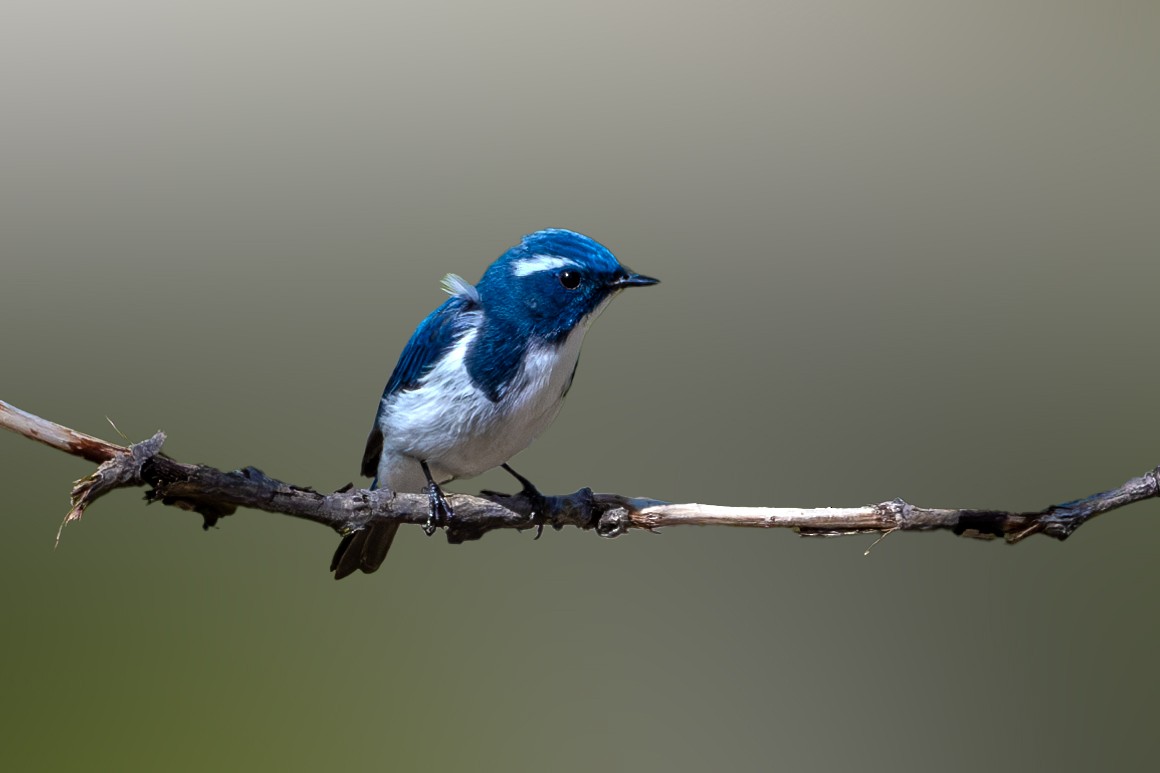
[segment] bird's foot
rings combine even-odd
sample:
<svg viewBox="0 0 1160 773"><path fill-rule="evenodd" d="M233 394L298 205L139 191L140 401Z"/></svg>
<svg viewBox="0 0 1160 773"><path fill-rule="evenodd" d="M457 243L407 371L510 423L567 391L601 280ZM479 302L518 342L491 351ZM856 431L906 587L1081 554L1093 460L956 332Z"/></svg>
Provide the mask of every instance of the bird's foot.
<svg viewBox="0 0 1160 773"><path fill-rule="evenodd" d="M429 512L427 521L422 528L427 536L433 535L439 527L448 525L454 516L454 511L442 491L436 483L432 482L427 485L427 493L429 501Z"/></svg>
<svg viewBox="0 0 1160 773"><path fill-rule="evenodd" d="M516 498L523 498L530 506L530 525L536 529L535 539L539 539L542 534L547 517L548 507L547 499L532 482L505 463L501 466L521 484L521 491L511 497Z"/></svg>
<svg viewBox="0 0 1160 773"><path fill-rule="evenodd" d="M429 504L428 519L422 528L427 536L432 536L439 527L446 527L454 517L454 511L441 489L432 477L427 463L423 461L421 466L427 479L426 491L428 496Z"/></svg>

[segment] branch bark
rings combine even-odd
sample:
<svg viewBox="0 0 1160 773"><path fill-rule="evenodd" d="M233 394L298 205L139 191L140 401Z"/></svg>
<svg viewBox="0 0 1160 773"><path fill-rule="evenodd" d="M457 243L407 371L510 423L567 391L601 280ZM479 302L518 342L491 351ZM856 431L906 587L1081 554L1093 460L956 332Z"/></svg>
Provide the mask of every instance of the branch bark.
<svg viewBox="0 0 1160 773"><path fill-rule="evenodd" d="M1030 513L993 510L921 508L899 499L860 507L820 508L730 507L689 503L679 504L615 494L597 494L586 488L570 494L545 497L544 513L534 512L537 503L521 495L449 495L456 517L443 527L449 542L458 543L479 538L490 530L550 526L558 530L568 526L594 530L603 537L616 537L631 530L690 525L793 529L803 536L833 536L849 534L947 530L961 536L1017 542L1037 533L1063 540L1096 515L1160 495L1160 471L1158 467L1113 489ZM20 410L0 399L0 427L100 465L94 473L74 483L71 508L60 527L80 518L88 506L112 489L144 486L146 500L198 512L206 529L242 507L293 516L331 527L341 535L364 527L373 519L425 525L428 518L427 496L354 488L352 484L328 494L273 479L254 467L228 472L204 465L181 463L160 452L166 436L161 432L142 442L122 446L82 433Z"/></svg>

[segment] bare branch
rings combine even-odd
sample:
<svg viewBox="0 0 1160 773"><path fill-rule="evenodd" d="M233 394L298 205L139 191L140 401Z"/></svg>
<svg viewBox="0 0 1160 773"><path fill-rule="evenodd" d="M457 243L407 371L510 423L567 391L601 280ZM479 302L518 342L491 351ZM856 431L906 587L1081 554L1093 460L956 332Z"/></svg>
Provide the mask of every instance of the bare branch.
<svg viewBox="0 0 1160 773"><path fill-rule="evenodd" d="M920 508L899 500L851 508L769 508L667 503L659 500L595 493L586 488L572 494L545 497L545 512L534 512L537 503L522 495L449 496L456 517L443 527L451 543L477 539L490 530L547 525L559 530L567 526L596 530L601 536L616 537L632 529L655 530L662 527L687 525L793 529L804 536L832 536L874 532L949 530L958 535L987 539L1001 537L1012 544L1038 533L1062 540L1095 515L1160 495L1160 466L1109 491L1032 512L1019 513L994 510ZM64 523L80 518L85 509L105 493L122 487L147 487L146 500L201 513L206 529L241 506L306 519L345 533L362 528L374 518L421 525L428 520L427 496L347 487L328 494L274 480L252 466L228 473L208 466L180 463L161 453L164 433L127 447L92 437L20 410L0 400L0 426L101 465L95 472L74 485L71 508Z"/></svg>
<svg viewBox="0 0 1160 773"><path fill-rule="evenodd" d="M124 454L127 449L30 414L0 400L0 426L57 449L93 462L105 462L119 454Z"/></svg>

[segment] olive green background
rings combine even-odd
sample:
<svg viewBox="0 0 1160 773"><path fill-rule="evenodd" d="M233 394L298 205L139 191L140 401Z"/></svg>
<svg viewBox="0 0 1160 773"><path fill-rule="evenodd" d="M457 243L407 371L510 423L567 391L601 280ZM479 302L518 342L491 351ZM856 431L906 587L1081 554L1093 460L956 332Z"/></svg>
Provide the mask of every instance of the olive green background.
<svg viewBox="0 0 1160 773"><path fill-rule="evenodd" d="M1033 508L1111 487L1160 463L1156 292L1160 277L1160 8L1155 3L885 2L282 3L6 3L0 31L0 398L78 429L116 439L106 415L132 440L165 429L171 455L227 468L251 464L294 483L332 490L354 479L379 392L413 326L442 298L437 281L449 270L471 279L523 233L554 225L588 232L661 286L623 294L591 331L571 399L554 426L514 464L548 492L595 489L717 504L854 505L902 496L920 505ZM1064 545L1040 537L1015 547L932 534L890 536L864 557L872 537L804 541L790 533L688 528L605 541L590 533L496 534L462 547L407 529L383 571L335 584L326 570L337 537L316 525L245 511L204 533L197 515L142 504L136 490L108 496L52 548L71 482L92 466L5 432L0 438L0 590L3 614L0 763L5 769L222 770L1133 770L1155 766L1160 505L1146 502L1093 522ZM510 485L495 472L453 489Z"/></svg>

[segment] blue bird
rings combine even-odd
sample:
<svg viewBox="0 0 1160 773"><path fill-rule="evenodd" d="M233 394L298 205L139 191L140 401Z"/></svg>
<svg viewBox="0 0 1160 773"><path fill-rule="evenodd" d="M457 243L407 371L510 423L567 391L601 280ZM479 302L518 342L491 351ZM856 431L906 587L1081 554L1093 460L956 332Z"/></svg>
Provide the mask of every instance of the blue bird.
<svg viewBox="0 0 1160 773"><path fill-rule="evenodd" d="M531 496L539 496L530 482L507 465L508 460L528 446L556 417L573 380L584 335L593 319L622 288L655 284L660 280L634 273L619 263L609 250L589 237L563 229L548 229L528 235L489 266L475 287L453 273L444 278L444 289L452 296L421 322L404 349L386 385L362 460L362 475L375 478L372 487L428 495L430 510L426 533L454 515L439 486L457 478L470 478L500 465L514 476ZM377 522L343 537L330 567L338 580L358 570L373 573L383 563L399 525Z"/></svg>

